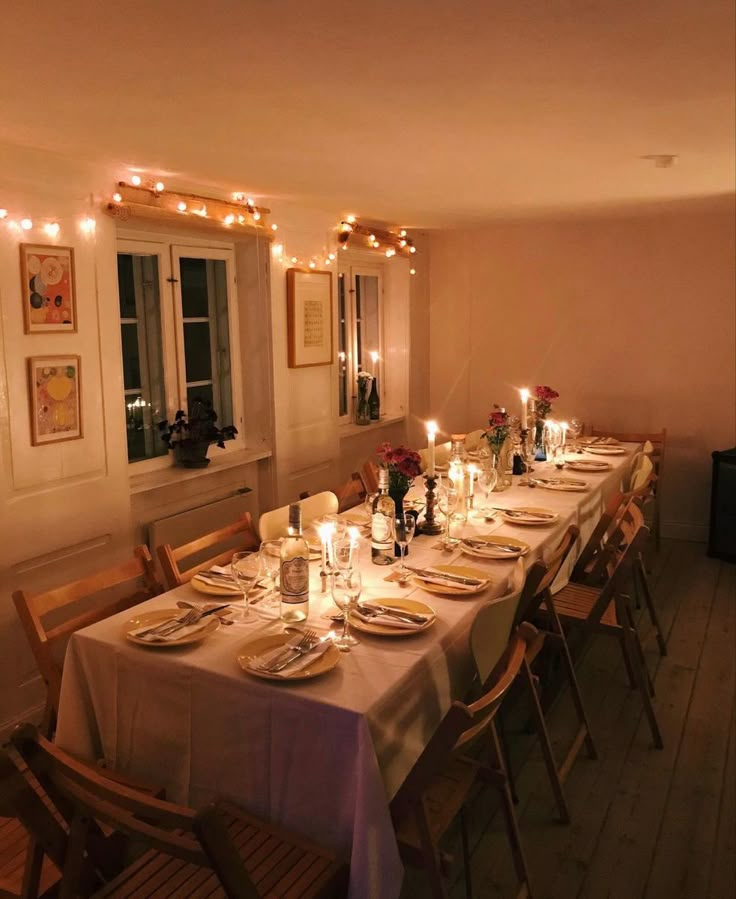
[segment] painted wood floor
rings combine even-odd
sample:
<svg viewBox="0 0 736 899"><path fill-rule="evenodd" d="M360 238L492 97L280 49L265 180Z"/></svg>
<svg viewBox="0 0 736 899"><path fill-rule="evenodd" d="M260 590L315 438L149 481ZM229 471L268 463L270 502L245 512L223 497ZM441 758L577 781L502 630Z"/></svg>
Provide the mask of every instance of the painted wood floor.
<svg viewBox="0 0 736 899"><path fill-rule="evenodd" d="M733 899L736 895L736 628L736 566L706 558L704 545L665 540L660 554L653 559L650 580L668 644L668 656L660 658L645 614L640 625L649 666L656 688L655 706L665 745L664 750L654 750L638 692L630 690L617 641L597 636L579 662L577 670L599 756L594 762L581 753L564 785L572 816L571 826L557 823L549 784L536 743L511 722L508 735L519 797L517 812L531 872L535 899ZM517 890L505 833L490 790L478 790L469 804L474 899L498 899L515 896ZM563 692L546 716L558 759L574 733L570 700ZM447 848L455 857L451 899L465 897L458 836L449 835ZM420 872L408 871L401 899L420 899L430 893Z"/></svg>

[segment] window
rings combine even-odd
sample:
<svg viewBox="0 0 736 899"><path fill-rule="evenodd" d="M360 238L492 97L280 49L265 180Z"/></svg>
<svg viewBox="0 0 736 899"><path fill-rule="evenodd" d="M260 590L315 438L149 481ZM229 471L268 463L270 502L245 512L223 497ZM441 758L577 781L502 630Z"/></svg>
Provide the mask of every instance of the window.
<svg viewBox="0 0 736 899"><path fill-rule="evenodd" d="M353 265L340 270L338 276L338 393L339 415L347 420L352 411L351 404L357 388L356 382L358 371L365 370L376 375L381 387L381 367L383 356L382 321L383 287L383 270L381 266ZM374 364L371 353L377 354L379 361Z"/></svg>
<svg viewBox="0 0 736 899"><path fill-rule="evenodd" d="M234 259L232 250L199 246L193 247L162 243L121 239L118 248L118 275L128 458L131 463L167 455L167 449L159 434L158 422L172 419L177 409L189 410L194 400L199 399L215 407L219 424L242 424L233 384L233 361L237 362L236 315L234 304Z"/></svg>

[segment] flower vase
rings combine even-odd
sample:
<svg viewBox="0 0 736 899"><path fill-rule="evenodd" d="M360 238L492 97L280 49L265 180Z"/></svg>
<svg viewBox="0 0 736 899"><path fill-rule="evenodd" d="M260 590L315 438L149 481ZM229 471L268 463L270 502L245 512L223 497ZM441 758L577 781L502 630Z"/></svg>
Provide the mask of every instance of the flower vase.
<svg viewBox="0 0 736 899"><path fill-rule="evenodd" d="M535 426L535 436L534 440L535 448L535 461L545 461L547 459L544 442L544 433L546 421L543 419L537 419Z"/></svg>
<svg viewBox="0 0 736 899"><path fill-rule="evenodd" d="M507 439L502 446L493 448L492 461L492 466L495 470L497 475L496 485L493 489L497 492L503 492L512 486L512 482L509 452L510 443Z"/></svg>
<svg viewBox="0 0 736 899"><path fill-rule="evenodd" d="M359 382L357 399L355 409L355 424L360 425L369 425L371 420L368 393L368 387L367 383Z"/></svg>
<svg viewBox="0 0 736 899"><path fill-rule="evenodd" d="M390 486L388 492L395 505L395 517L403 516L404 510L403 503L409 488ZM401 550L398 543L394 543L394 553L397 559L401 557ZM407 556L409 552L409 547L407 546L404 552L404 556Z"/></svg>

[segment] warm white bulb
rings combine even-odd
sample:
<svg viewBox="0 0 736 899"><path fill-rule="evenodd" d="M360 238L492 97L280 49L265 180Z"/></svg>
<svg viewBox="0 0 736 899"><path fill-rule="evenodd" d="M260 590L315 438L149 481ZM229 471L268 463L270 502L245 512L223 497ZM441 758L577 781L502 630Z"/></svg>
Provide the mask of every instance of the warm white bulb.
<svg viewBox="0 0 736 899"><path fill-rule="evenodd" d="M140 176L136 175L132 175L131 178L131 183L135 186L140 186L141 182L141 180Z"/></svg>
<svg viewBox="0 0 736 899"><path fill-rule="evenodd" d="M232 194L232 197L234 201L238 202L242 202L244 198L244 194L240 193L237 192Z"/></svg>
<svg viewBox="0 0 736 899"><path fill-rule="evenodd" d="M0 219L4 219L6 218L8 214L8 210L4 208L0 208Z"/></svg>
<svg viewBox="0 0 736 899"><path fill-rule="evenodd" d="M81 230L85 233L89 234L95 231L96 226L96 222L93 218L87 217L81 221L80 226Z"/></svg>
<svg viewBox="0 0 736 899"><path fill-rule="evenodd" d="M281 256L283 253L283 245L280 243L274 243L272 249L273 255L277 256Z"/></svg>
<svg viewBox="0 0 736 899"><path fill-rule="evenodd" d="M310 261L309 266L309 268L314 269L316 268L316 264L314 261Z"/></svg>
<svg viewBox="0 0 736 899"><path fill-rule="evenodd" d="M272 231L277 231L278 229L278 225L274 223L270 226Z"/></svg>
<svg viewBox="0 0 736 899"><path fill-rule="evenodd" d="M203 205L200 209L196 210L192 210L193 212L201 217L206 217L207 215L207 207Z"/></svg>
<svg viewBox="0 0 736 899"><path fill-rule="evenodd" d="M370 234L368 238L369 241L371 242L375 242L376 240L376 238L374 234Z"/></svg>
<svg viewBox="0 0 736 899"><path fill-rule="evenodd" d="M159 181L155 183L155 188L156 192L160 192L159 193L164 191L165 187L164 183L160 181Z"/></svg>
<svg viewBox="0 0 736 899"><path fill-rule="evenodd" d="M352 215L348 215L346 221L351 224L354 224L356 221L356 216L351 214Z"/></svg>
<svg viewBox="0 0 736 899"><path fill-rule="evenodd" d="M416 269L412 268L410 270L410 275L415 275L416 273Z"/></svg>
<svg viewBox="0 0 736 899"><path fill-rule="evenodd" d="M261 218L261 214L257 211L256 210L253 214L253 217L254 221L259 221Z"/></svg>
<svg viewBox="0 0 736 899"><path fill-rule="evenodd" d="M330 265L331 261L328 257L327 259L324 260L324 265Z"/></svg>
<svg viewBox="0 0 736 899"><path fill-rule="evenodd" d="M53 238L58 236L60 229L60 225L54 221L53 223L49 223L44 226L44 230L47 235Z"/></svg>
<svg viewBox="0 0 736 899"><path fill-rule="evenodd" d="M224 218L224 222L226 225L230 225L234 223L235 219L235 215L233 214L229 214Z"/></svg>
<svg viewBox="0 0 736 899"><path fill-rule="evenodd" d="M416 253L416 247L412 246L409 249L410 253Z"/></svg>
<svg viewBox="0 0 736 899"><path fill-rule="evenodd" d="M377 240L373 243L373 247L376 249L380 248L380 244Z"/></svg>
<svg viewBox="0 0 736 899"><path fill-rule="evenodd" d="M184 201L180 201L177 205L177 209L181 212L185 212L187 209L187 205Z"/></svg>
<svg viewBox="0 0 736 899"><path fill-rule="evenodd" d="M237 218L239 224L243 225L245 221L245 217L241 214L239 214Z"/></svg>
<svg viewBox="0 0 736 899"><path fill-rule="evenodd" d="M120 203L122 200L122 196L119 192L115 192L117 193L114 193L112 198L115 203Z"/></svg>
<svg viewBox="0 0 736 899"><path fill-rule="evenodd" d="M291 257L291 262L295 264L298 262L298 258L294 256Z"/></svg>
<svg viewBox="0 0 736 899"><path fill-rule="evenodd" d="M20 221L20 227L24 230L30 230L33 226L32 220L28 218L25 218Z"/></svg>
<svg viewBox="0 0 736 899"><path fill-rule="evenodd" d="M254 206L255 205L253 200L252 198L248 198L246 201L246 205L250 206Z"/></svg>
<svg viewBox="0 0 736 899"><path fill-rule="evenodd" d="M328 257L331 261L334 261L336 257L334 253L330 253Z"/></svg>
<svg viewBox="0 0 736 899"><path fill-rule="evenodd" d="M405 231L407 230L403 229L399 231L399 236L403 238L406 237L407 232Z"/></svg>
<svg viewBox="0 0 736 899"><path fill-rule="evenodd" d="M407 246L407 240L403 238L402 238L399 243L402 248Z"/></svg>
<svg viewBox="0 0 736 899"><path fill-rule="evenodd" d="M379 358L379 355L377 351L371 351L370 354L372 362L375 365Z"/></svg>

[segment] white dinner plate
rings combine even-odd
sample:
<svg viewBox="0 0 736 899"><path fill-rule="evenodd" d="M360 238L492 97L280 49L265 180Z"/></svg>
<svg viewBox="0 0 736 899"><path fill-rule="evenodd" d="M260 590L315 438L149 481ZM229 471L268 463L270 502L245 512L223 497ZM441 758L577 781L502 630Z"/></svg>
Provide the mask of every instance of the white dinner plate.
<svg viewBox="0 0 736 899"><path fill-rule="evenodd" d="M528 526L544 526L553 524L560 518L558 514L549 509L530 507L520 507L515 509L501 510L499 513L507 523Z"/></svg>
<svg viewBox="0 0 736 899"><path fill-rule="evenodd" d="M550 490L568 492L582 492L588 489L588 483L576 479L560 477L552 477L545 482L545 478L532 478L536 487Z"/></svg>
<svg viewBox="0 0 736 899"><path fill-rule="evenodd" d="M216 615L208 616L207 624L203 628L175 639L158 641L147 641L129 632L147 626L151 627L180 616L185 612L180 608L170 608L168 609L160 609L143 612L125 622L124 629L126 639L138 645L153 648L163 648L178 647L192 644L202 641L220 627L220 622Z"/></svg>
<svg viewBox="0 0 736 899"><path fill-rule="evenodd" d="M480 535L469 539L475 542L485 544L481 546L477 546L461 541L460 548L463 553L479 558L506 561L514 560L526 554L529 550L529 545L523 541L494 534ZM518 550L511 552L498 547L516 547Z"/></svg>
<svg viewBox="0 0 736 899"><path fill-rule="evenodd" d="M594 445L584 448L587 453L603 455L621 455L626 453L625 447L610 445Z"/></svg>
<svg viewBox="0 0 736 899"><path fill-rule="evenodd" d="M274 635L263 636L249 641L242 647L237 657L238 663L243 670L250 675L261 678L276 681L289 681L310 679L321 675L335 668L340 659L340 651L332 644L309 665L289 673L288 668L278 674L274 674L249 667L249 662L255 658L286 644L292 638L294 634L283 633Z"/></svg>
<svg viewBox="0 0 736 899"><path fill-rule="evenodd" d="M417 600L398 598L392 598L386 599L382 598L373 601L377 604L400 611L407 611L428 616L427 621L421 626L413 628L394 627L390 625L364 620L354 613L350 615L350 626L360 631L375 635L394 637L405 637L424 632L436 622L436 611L430 606ZM366 602L371 603L370 599Z"/></svg>
<svg viewBox="0 0 736 899"><path fill-rule="evenodd" d="M440 579L443 573L462 577L483 580L483 583L472 589L465 589L454 587L449 583L445 584L432 583L415 574L410 578L410 582L426 591L440 595L462 598L468 596L475 596L485 591L492 583L486 571L469 567L457 565L433 565L429 571L436 572Z"/></svg>
<svg viewBox="0 0 736 899"><path fill-rule="evenodd" d="M586 472L602 472L610 470L612 467L611 463L600 460L578 459L574 459L566 462L566 467L570 469Z"/></svg>

